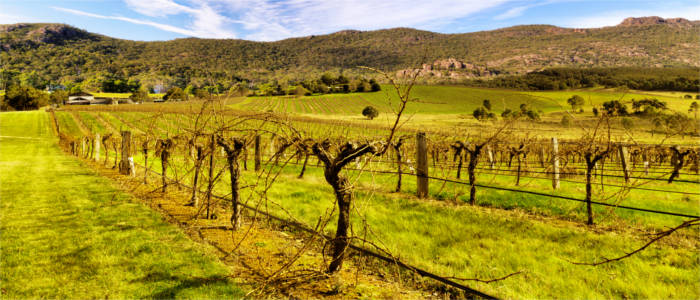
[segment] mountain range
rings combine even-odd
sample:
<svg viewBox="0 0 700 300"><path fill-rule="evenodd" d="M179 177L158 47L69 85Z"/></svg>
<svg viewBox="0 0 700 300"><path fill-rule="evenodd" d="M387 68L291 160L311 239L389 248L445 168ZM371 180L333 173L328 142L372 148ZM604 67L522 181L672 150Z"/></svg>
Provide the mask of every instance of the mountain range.
<svg viewBox="0 0 700 300"><path fill-rule="evenodd" d="M298 79L330 72L354 75L363 72L356 67L367 66L405 75L405 68L418 66L434 78L486 77L501 74L521 74L553 67L700 67L700 22L677 18L644 17L627 19L617 26L585 29L575 29L544 25L524 25L488 31L457 34L444 34L407 28L399 28L371 31L346 30L330 34L293 38L272 42L260 42L232 39L208 39L190 38L148 42L123 40L92 33L68 25L39 23L0 25L0 58L4 72L31 72L47 82L86 81L107 78L137 79L150 84L157 83L169 85L204 84L211 81L224 82Z"/></svg>

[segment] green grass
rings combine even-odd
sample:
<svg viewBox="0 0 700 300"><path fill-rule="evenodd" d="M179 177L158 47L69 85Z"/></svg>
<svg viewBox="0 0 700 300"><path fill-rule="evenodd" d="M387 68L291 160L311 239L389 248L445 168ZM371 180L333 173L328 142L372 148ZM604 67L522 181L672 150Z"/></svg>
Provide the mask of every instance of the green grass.
<svg viewBox="0 0 700 300"><path fill-rule="evenodd" d="M99 133L103 135L108 132L107 128L100 122L97 120L95 116L90 113L86 112L78 112L77 115L82 121L89 130L93 133Z"/></svg>
<svg viewBox="0 0 700 300"><path fill-rule="evenodd" d="M686 241L696 235L697 230L678 240L682 247L665 244L654 246L638 255L621 262L598 267L579 266L571 264L566 260L588 262L623 254L643 244L647 239L632 232L612 230L608 232L587 229L583 222L583 211L580 204L561 203L538 197L524 197L511 193L493 193L484 189L479 190L480 203L492 202L498 209L463 205L455 206L439 201L421 201L408 194L387 193L394 178L365 175L358 180L352 218L355 235L365 237L365 224L371 229L366 238L383 246L406 262L446 276L496 278L521 269L524 273L504 281L488 284L467 283L482 291L505 298L697 298L700 285L697 244ZM295 178L299 168L287 168L273 186L268 195L273 203L261 204L264 209L284 218L300 220L308 224L315 224L319 217L334 207L332 190L323 180L322 170L310 167L303 181ZM631 215L617 211L619 218L602 210L595 210L602 226L626 227L639 218L644 222L679 223L681 219L656 219L644 214ZM574 222L534 217L538 215L562 216L560 212L547 207L560 207L565 216L572 217ZM242 185L253 183L256 177L251 171L244 171ZM224 176L216 191L221 195L229 193L225 183L229 180ZM406 192L413 192L413 177L407 176L405 180ZM331 221L325 231L332 234L335 222ZM158 161L151 159L153 169L159 170ZM439 183L433 183L430 188L435 192L439 187ZM181 164L181 159L173 159L170 163ZM449 193L455 192L449 185L445 191ZM243 199L247 199L247 189L243 194Z"/></svg>
<svg viewBox="0 0 700 300"><path fill-rule="evenodd" d="M58 121L60 132L76 137L84 135L80 128L76 121L70 113L61 112L56 113L56 117Z"/></svg>
<svg viewBox="0 0 700 300"><path fill-rule="evenodd" d="M75 299L98 298L240 298L244 293L229 278L229 269L215 258L212 249L193 242L174 226L164 223L159 215L113 187L110 181L96 175L80 162L59 151L45 112L0 113L0 170L1 223L0 282L2 286L2 298L71 298Z"/></svg>

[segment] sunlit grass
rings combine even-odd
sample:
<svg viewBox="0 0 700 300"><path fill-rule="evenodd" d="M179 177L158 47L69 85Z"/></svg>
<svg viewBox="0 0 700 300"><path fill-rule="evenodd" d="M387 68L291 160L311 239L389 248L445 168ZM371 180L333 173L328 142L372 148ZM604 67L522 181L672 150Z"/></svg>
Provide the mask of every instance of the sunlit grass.
<svg viewBox="0 0 700 300"><path fill-rule="evenodd" d="M193 299L214 298L239 298L244 294L229 278L229 269L217 260L211 249L193 242L175 227L162 221L159 215L113 187L110 181L97 175L73 157L68 156L58 149L45 112L0 113L0 124L3 136L0 140L0 194L1 200L0 245L0 282L2 286L2 298L12 299L27 298L65 298L76 299L99 298L189 298ZM68 117L60 120L66 129Z"/></svg>

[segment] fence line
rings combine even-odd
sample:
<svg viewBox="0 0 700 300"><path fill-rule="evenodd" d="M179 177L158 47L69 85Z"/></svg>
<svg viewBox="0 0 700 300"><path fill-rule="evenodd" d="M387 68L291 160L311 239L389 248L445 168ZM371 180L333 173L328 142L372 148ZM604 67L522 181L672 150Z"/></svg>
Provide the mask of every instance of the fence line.
<svg viewBox="0 0 700 300"><path fill-rule="evenodd" d="M417 267L409 265L394 257L389 257L378 253L372 250L349 243L348 247L359 252L376 258L388 263L395 264L407 270L415 272L424 277L427 277L466 292L473 295L488 299L499 299L495 297L471 288L465 285ZM279 217L244 203L237 204L255 213L260 214L277 221L303 231L320 236L328 240L332 240L334 238L321 232L318 232L299 222ZM177 180L173 180L167 176L163 176L168 180L184 188L192 190L193 188ZM211 193L211 197L225 201L231 200L223 196ZM162 174L154 170L147 168L149 172L162 177ZM137 163L138 167L143 168L145 167Z"/></svg>

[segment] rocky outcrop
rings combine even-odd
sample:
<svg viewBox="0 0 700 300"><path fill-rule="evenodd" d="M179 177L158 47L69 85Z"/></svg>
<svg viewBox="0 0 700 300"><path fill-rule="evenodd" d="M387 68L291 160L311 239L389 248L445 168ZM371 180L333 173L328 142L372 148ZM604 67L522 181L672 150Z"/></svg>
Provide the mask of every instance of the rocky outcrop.
<svg viewBox="0 0 700 300"><path fill-rule="evenodd" d="M27 33L27 37L33 41L41 43L62 44L65 40L88 39L92 37L88 32L65 25L59 24L49 24L51 25L42 26Z"/></svg>
<svg viewBox="0 0 700 300"><path fill-rule="evenodd" d="M499 73L484 67L470 63L466 63L454 58L448 58L437 60L430 64L423 64L421 69L405 69L397 71L396 75L399 77L405 77L415 75L418 71L422 77L431 77L449 79L458 79L476 77L489 76Z"/></svg>
<svg viewBox="0 0 700 300"><path fill-rule="evenodd" d="M51 44L64 45L66 41L85 39L94 41L100 39L99 35L92 34L86 31L63 24L24 24L20 23L18 24L0 25L0 35L7 41L9 36L15 44L26 45ZM7 47L11 46L8 43Z"/></svg>
<svg viewBox="0 0 700 300"><path fill-rule="evenodd" d="M686 19L682 18L670 18L666 19L656 16L651 16L647 17L630 17L623 20L618 26L643 26L663 24L681 26L691 26L692 22Z"/></svg>

